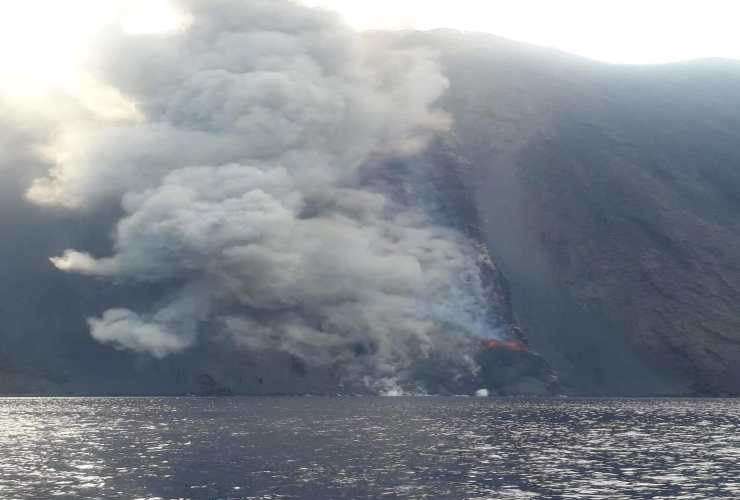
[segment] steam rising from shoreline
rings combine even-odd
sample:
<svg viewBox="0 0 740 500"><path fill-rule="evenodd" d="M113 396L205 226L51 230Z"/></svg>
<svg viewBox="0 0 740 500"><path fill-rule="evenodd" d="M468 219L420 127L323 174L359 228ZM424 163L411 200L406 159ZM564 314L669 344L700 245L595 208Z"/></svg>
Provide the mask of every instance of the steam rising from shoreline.
<svg viewBox="0 0 740 500"><path fill-rule="evenodd" d="M338 367L344 375L379 391L410 378L415 361L443 351L445 361L469 373L475 370L466 341L488 333L486 294L480 278L476 248L461 233L433 223L421 207L406 207L362 181L378 158L418 152L434 134L447 129L450 118L433 107L448 83L429 53L396 50L369 41L342 25L334 16L284 0L182 0L179 5L193 16L191 25L176 34L135 36L110 31L96 67L99 77L131 100L141 115L140 120L72 130L64 137L67 153L45 178L36 179L27 196L38 204L90 209L105 201L120 200L125 214L114 231L114 255L99 258L73 249L51 260L60 270L114 280L156 284L171 292L148 312L117 308L89 320L92 336L100 342L162 358L191 347L203 334L228 338L244 349L286 351L310 364Z"/></svg>

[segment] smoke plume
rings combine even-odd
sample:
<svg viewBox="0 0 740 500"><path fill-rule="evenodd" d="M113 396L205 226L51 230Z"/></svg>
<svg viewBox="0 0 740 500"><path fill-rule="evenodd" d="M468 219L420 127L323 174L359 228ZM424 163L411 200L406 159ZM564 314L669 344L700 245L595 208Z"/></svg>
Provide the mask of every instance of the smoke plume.
<svg viewBox="0 0 740 500"><path fill-rule="evenodd" d="M89 321L92 336L100 342L161 358L190 348L205 334L254 352L271 350L289 353L311 365L336 367L344 376L379 391L411 384L416 363L443 354L444 362L468 374L475 370L470 347L475 336L490 336L492 327L479 271L479 252L461 232L436 224L422 206L403 205L368 180L385 158L419 152L431 136L449 127L449 118L433 106L448 84L430 53L396 50L368 40L343 25L333 15L284 0L182 0L179 5L192 19L186 28L174 34L130 36L113 29L106 34L93 68L99 78L120 92L135 105L139 116L124 123L100 123L68 129L57 146L65 152L48 176L36 180L26 196L35 203L87 210L116 199L124 212L113 233L114 252L108 256L95 256L73 249L51 260L59 270L120 282L151 284L164 290L162 300L147 310L111 309Z"/></svg>

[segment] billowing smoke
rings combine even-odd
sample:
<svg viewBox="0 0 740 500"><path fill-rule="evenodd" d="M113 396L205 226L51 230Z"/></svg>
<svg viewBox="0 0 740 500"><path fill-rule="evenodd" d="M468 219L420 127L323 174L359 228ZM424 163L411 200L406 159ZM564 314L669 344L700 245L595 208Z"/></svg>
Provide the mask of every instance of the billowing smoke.
<svg viewBox="0 0 740 500"><path fill-rule="evenodd" d="M491 325L476 249L459 231L435 224L422 207L403 206L369 180L384 158L418 152L430 137L450 126L448 117L433 107L448 85L430 53L396 50L365 39L328 14L284 0L181 0L180 5L192 18L187 28L175 34L130 36L118 31L107 33L95 68L100 78L131 100L140 115L129 122L74 128L59 141L65 153L47 177L35 180L27 197L38 204L87 209L119 199L124 213L114 232L114 253L100 258L73 249L51 260L61 270L121 282L148 283L168 292L148 310L111 309L88 322L95 340L161 358L185 350L207 334L250 351L285 351L312 365L337 367L343 377L362 382L374 390L412 383L415 365L443 353L444 362L470 374L474 369L471 338L490 335Z"/></svg>

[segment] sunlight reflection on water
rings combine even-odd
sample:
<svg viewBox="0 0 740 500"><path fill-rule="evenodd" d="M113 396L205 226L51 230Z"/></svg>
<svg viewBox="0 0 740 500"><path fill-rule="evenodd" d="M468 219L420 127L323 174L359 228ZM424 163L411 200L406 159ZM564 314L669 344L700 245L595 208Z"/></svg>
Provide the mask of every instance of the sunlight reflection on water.
<svg viewBox="0 0 740 500"><path fill-rule="evenodd" d="M242 499L303 498L443 498L490 499L567 498L591 499L666 498L740 498L740 400L509 400L460 398L8 398L0 400L0 498L217 498Z"/></svg>

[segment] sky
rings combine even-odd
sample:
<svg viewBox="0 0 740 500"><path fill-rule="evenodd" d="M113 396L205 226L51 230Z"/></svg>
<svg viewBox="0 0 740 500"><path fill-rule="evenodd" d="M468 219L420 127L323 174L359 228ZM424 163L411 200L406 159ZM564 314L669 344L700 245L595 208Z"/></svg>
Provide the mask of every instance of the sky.
<svg viewBox="0 0 740 500"><path fill-rule="evenodd" d="M429 29L447 27L461 30L486 32L509 38L557 48L599 60L617 63L660 63L706 57L740 58L740 33L737 29L737 21L740 16L740 2L733 0L466 0L444 1L408 0L310 0L315 4L322 4L342 12L350 22L361 28L382 28L387 27Z"/></svg>
<svg viewBox="0 0 740 500"><path fill-rule="evenodd" d="M501 333L489 307L493 302L480 272L485 259L477 240L434 218L434 211L394 199L399 187L363 168L377 154L414 152L450 124L450 118L433 107L449 85L439 66L422 51L388 51L338 24L332 16L316 16L278 0L221 0L189 0L204 29L182 31L181 36L140 39L111 31L106 44L94 44L96 32L115 20L128 33L166 33L187 25L187 19L162 0L0 0L0 104L3 108L0 167L23 179L33 174L26 201L63 213L89 214L106 205L122 208L96 221L101 233L113 237L110 256L86 253L104 245L70 243L68 251L56 246L68 237L55 238L51 262L58 270L121 283L153 283L153 291L169 294L152 301L116 299L105 312L88 320L93 338L114 347L164 357L196 345L203 324L218 325L217 334L256 349L279 349L315 360L315 366L334 366L335 358L347 359L347 372L359 382L372 372L379 392L392 391L397 378L415 375L414 361L432 345L444 348L445 356L429 356L455 368L451 376L472 368L470 350ZM585 3L503 3L456 0L455 5L397 0L392 4L329 0L303 0L333 3L357 29L447 27L488 32L596 57L595 52L617 51L602 60L646 62L732 54L731 12L711 10L711 0L695 11L672 1L670 11L657 2L637 13L624 1L608 15ZM49 97L36 116L5 93L34 94L34 83ZM67 99L63 92L45 92L49 85L71 93L112 121L80 111L77 99ZM95 51L100 82L86 80L82 62ZM412 180L427 174L431 162L408 162ZM415 198L434 199L434 191ZM474 340L460 348L459 338Z"/></svg>
<svg viewBox="0 0 740 500"><path fill-rule="evenodd" d="M640 64L661 63L707 57L740 58L740 32L736 28L736 21L740 16L740 2L733 0L462 0L448 1L406 0L299 0L306 3L336 10L351 24L360 29L427 29L442 28L486 32L513 39L556 48L606 62ZM0 75L7 84L15 76L31 77L44 83L67 88L82 88L78 68L91 47L95 32L113 19L120 19L129 32L155 32L173 29L183 21L165 0L3 0L0 4Z"/></svg>
<svg viewBox="0 0 740 500"><path fill-rule="evenodd" d="M10 117L0 114L0 139L10 135L0 160L31 180L24 199L57 215L93 213L104 207L121 206L110 216L95 217L112 243L106 251L83 241L47 255L58 271L104 281L114 288L134 284L153 296L136 304L134 293L105 304L104 311L86 310L90 336L100 344L161 359L204 345L236 353L233 359L273 352L321 371L292 370L306 380L341 380L348 392L396 393L415 391L428 379L435 392L443 380L472 392L481 340L503 337L504 327L497 317L499 301L486 277L494 272L476 236L465 229L470 218L467 199L450 200L441 218L431 201L442 194L432 182L413 187L416 197L402 196L417 179L435 174L433 162L407 161L399 174L396 163L380 160L414 155L451 126L451 117L436 105L450 84L432 53L392 49L347 28L336 16L318 15L305 7L278 0L186 0L195 28L182 30L175 36L136 37L126 34L178 30L165 9L153 16L147 0L142 18L138 12L121 12L124 30L107 30L104 43L95 44L95 76L130 100L139 116L115 121L96 119L60 92L53 92L48 119L21 111ZM38 174L16 158L22 148L39 158ZM43 39L31 39L25 49L44 57ZM49 35L59 36L60 25L43 18ZM64 86L66 70L57 59L52 66ZM233 372L205 353L219 374Z"/></svg>

